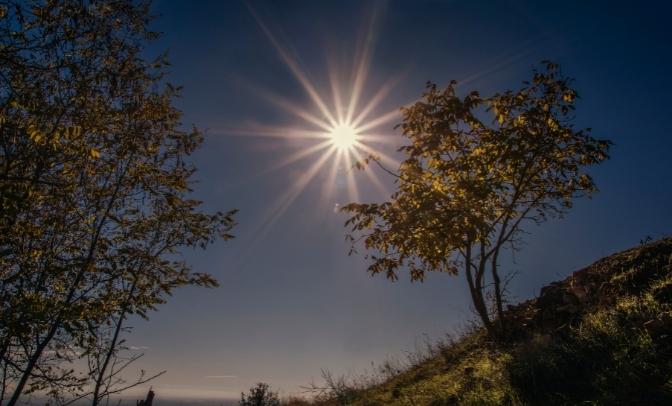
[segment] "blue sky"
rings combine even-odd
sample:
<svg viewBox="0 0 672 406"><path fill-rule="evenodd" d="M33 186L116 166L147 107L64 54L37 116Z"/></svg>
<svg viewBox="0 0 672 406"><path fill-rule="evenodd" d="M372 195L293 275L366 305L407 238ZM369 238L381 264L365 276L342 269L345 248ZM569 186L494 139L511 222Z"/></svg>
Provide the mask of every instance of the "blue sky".
<svg viewBox="0 0 672 406"><path fill-rule="evenodd" d="M669 208L672 197L671 121L670 40L669 6L662 2L570 1L382 1L251 1L257 21L243 1L199 2L156 1L156 29L165 33L147 52L152 55L167 49L172 63L170 81L185 87L178 105L184 112L184 125L195 124L206 132L205 146L193 158L198 167L196 193L209 210L240 209L233 241L215 244L206 251L185 254L195 270L213 273L222 286L213 290L183 289L147 321L136 321L128 343L144 348L143 369L169 371L153 384L159 396L200 397L233 396L262 380L286 394L297 393L325 368L337 373L356 373L389 357L401 357L427 336L436 339L473 319L463 278L434 273L424 284L412 284L404 277L396 283L367 275L364 255L348 256L344 215L334 212L335 205L349 202L346 165L339 166L334 180L329 177L330 160L283 211L277 211L282 198L322 155L316 153L274 170L278 163L313 144L313 140L232 135L230 128L287 127L307 128L311 126L263 97L271 92L318 115L309 97L258 23L262 21L281 45L290 52L321 95L330 101L328 65L337 66L346 85L363 37L373 32L369 74L362 92L362 105L391 78L400 79L370 115L382 115L418 98L427 79L442 85L458 79L460 91L478 90L483 94L514 87L530 76L531 68L545 58L560 63L565 73L573 77L580 96L576 126L593 128L594 136L613 140L612 159L593 171L600 190L592 199L580 201L564 219L528 228L527 244L504 264L505 270L519 272L511 287L512 302L536 295L540 287L612 252L632 246L647 236L657 238L670 233L672 223ZM353 172L363 202L385 199L363 172ZM389 140L379 148L390 155L404 140L392 127L400 120L393 120L375 129ZM379 172L387 188L392 183Z"/></svg>

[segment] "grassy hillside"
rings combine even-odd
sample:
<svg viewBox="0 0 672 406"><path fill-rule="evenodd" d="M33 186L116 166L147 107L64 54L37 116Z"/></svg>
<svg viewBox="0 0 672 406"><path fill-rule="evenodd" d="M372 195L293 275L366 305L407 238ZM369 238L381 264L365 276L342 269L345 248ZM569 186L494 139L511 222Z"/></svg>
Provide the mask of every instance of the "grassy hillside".
<svg viewBox="0 0 672 406"><path fill-rule="evenodd" d="M494 344L478 329L452 343L439 346L432 355L404 370L390 373L385 381L377 383L334 381L317 403L325 405L562 405L590 404L595 405L672 405L672 237L634 248L605 258L561 281L553 283L543 289L539 297L509 308L507 314L510 327L507 344Z"/></svg>

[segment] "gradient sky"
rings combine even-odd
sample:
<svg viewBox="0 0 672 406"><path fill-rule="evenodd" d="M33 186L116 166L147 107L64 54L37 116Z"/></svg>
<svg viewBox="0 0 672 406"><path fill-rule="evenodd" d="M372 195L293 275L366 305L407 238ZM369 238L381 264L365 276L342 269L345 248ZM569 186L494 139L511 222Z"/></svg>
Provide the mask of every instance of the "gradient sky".
<svg viewBox="0 0 672 406"><path fill-rule="evenodd" d="M170 81L185 87L178 105L184 112L184 123L206 130L206 144L194 158L199 169L196 193L209 210L240 209L235 240L185 255L195 270L213 273L222 284L218 289L182 289L147 322L134 320L128 344L145 349L142 367L150 371L167 369L168 373L153 383L159 397L234 397L257 381L265 381L283 394L297 393L325 368L337 374L357 373L389 357L401 357L425 340L458 330L473 318L463 278L433 273L424 284L410 284L406 274L396 283L367 275L363 255L348 256L343 214L335 213L335 205L348 202L348 168L341 164L332 183L329 179L330 160L282 212L282 199L321 156L316 153L278 169L273 167L315 141L231 135L231 128L294 126L313 128L263 96L272 93L319 115L311 100L258 23L262 21L329 102L328 64L341 72L345 87L363 37L373 32L369 74L361 96L363 103L391 78L400 79L371 115L380 115L417 99L429 79L442 86L456 78L460 91L478 90L483 94L517 86L543 58L560 62L564 72L573 77L581 98L577 111L577 126L592 127L595 136L613 139L612 159L593 172L601 192L592 199L580 201L566 218L528 229L527 244L514 258L509 254L504 270L519 272L511 287L512 302L534 296L545 283L559 279L607 254L638 244L646 236L658 238L672 231L671 94L670 6L663 2L568 1L564 2L515 1L253 1L258 22L243 1L156 1L154 11L161 16L153 26L165 34L149 49L151 55L167 49L172 63ZM363 201L380 201L385 197L361 171L353 173ZM376 129L390 140L381 150L391 154L404 139L392 130L398 118ZM391 180L378 173L389 189Z"/></svg>

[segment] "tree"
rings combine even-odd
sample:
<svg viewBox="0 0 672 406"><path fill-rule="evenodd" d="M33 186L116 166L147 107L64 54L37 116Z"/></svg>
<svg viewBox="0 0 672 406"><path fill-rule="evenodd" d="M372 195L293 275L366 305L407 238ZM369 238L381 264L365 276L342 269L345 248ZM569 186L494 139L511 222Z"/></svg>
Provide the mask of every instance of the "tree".
<svg viewBox="0 0 672 406"><path fill-rule="evenodd" d="M534 70L531 80L515 91L509 90L486 98L473 91L462 98L456 95L455 80L443 92L430 82L422 100L402 110L403 121L399 127L409 143L398 150L406 155L396 172L383 167L377 157L371 155L363 164L374 162L395 177L396 189L389 201L378 204L351 203L342 209L352 215L346 222L352 232L349 237L353 245L363 239L365 248L374 252L366 257L371 260L368 270L373 274L384 273L389 279L396 280L398 270L407 267L412 280L424 280L427 272L436 271L457 275L460 269L464 272L473 304L484 327L494 336L504 333L503 290L498 260L504 247L517 249L524 222L541 223L550 217L563 216L577 197L588 196L596 190L596 185L585 169L606 160L611 141L592 138L590 129L575 129L572 123L578 94L571 86L573 80L563 75L558 65L545 61L543 70ZM488 285L491 281L494 310L488 307Z"/></svg>
<svg viewBox="0 0 672 406"><path fill-rule="evenodd" d="M165 81L166 59L144 60L145 45L157 35L149 30L149 2L128 0L112 1L47 0L41 1L0 1L0 379L0 404L15 405L26 392L41 390L55 397L81 394L87 384L94 388L92 399L95 405L105 391L103 381L109 373L119 334L108 336L101 331L119 331L128 315L144 316L166 300L175 288L186 285L215 286L217 282L208 274L194 273L179 255L186 248L204 248L219 238L230 239L234 211L205 213L200 210L201 202L190 198L195 168L188 158L203 142L198 130L181 130L180 112L172 105L180 90ZM92 355L102 361L95 374L83 375L72 368L73 361ZM106 345L110 351L91 354Z"/></svg>
<svg viewBox="0 0 672 406"><path fill-rule="evenodd" d="M270 390L270 386L265 383L257 383L256 385L250 388L248 394L242 393L241 394L240 406L279 406L280 402L277 393Z"/></svg>

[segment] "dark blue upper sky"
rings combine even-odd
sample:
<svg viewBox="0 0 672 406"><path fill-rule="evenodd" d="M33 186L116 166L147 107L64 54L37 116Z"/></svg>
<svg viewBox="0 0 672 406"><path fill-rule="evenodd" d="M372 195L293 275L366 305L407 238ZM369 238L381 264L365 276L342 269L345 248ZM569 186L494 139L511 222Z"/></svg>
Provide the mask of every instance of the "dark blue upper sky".
<svg viewBox="0 0 672 406"><path fill-rule="evenodd" d="M333 181L329 177L329 161L282 212L277 208L321 155L316 153L277 169L277 164L314 141L232 135L230 129L284 126L311 127L262 96L271 92L317 114L310 99L243 1L182 2L165 0L155 2L156 29L165 33L149 50L150 55L167 49L172 63L170 81L185 86L179 103L186 125L194 124L207 132L204 148L193 157L198 168L196 192L210 210L240 209L235 240L185 255L198 271L212 272L222 285L212 290L184 289L147 322L138 322L129 343L148 348L144 368L169 370L155 385L159 393L178 396L233 395L261 380L286 393L295 392L326 368L338 373L357 372L390 356L401 356L426 336L437 338L473 319L463 278L434 273L424 284L411 284L404 276L397 284L367 274L363 255L348 256L343 215L334 212L335 205L348 202L347 184L348 168L341 164ZM559 62L580 93L576 126L593 128L594 136L613 139L612 159L593 171L600 190L593 199L580 201L564 219L551 221L540 227L530 227L523 250L507 260L505 271L519 272L511 287L512 301L534 296L541 286L610 253L636 244L647 236L657 238L672 231L672 158L672 110L670 6L663 2L574 1L558 2L518 1L303 1L251 1L258 18L291 54L322 95L330 101L328 68L330 61L347 79L362 41L376 12L370 70L361 98L364 103L391 77L401 78L373 113L374 117L417 99L428 79L443 85L453 78L461 82L460 91L477 90L484 94L517 86L543 58ZM384 199L364 173L355 172L361 200L371 201ZM376 129L389 137L388 153L403 142L392 121Z"/></svg>

